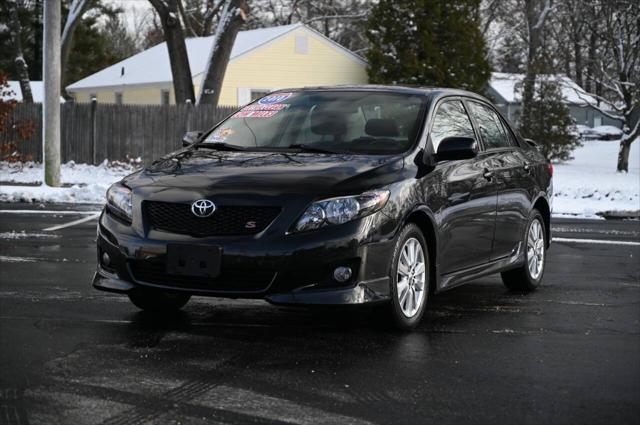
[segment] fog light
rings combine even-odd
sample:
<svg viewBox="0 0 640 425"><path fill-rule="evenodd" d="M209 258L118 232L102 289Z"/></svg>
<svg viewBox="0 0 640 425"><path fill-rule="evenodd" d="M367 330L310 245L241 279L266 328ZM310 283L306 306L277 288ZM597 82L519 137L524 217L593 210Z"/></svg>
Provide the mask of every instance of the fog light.
<svg viewBox="0 0 640 425"><path fill-rule="evenodd" d="M347 281L351 278L352 274L352 270L348 267L340 266L335 269L333 275L335 280L339 282L343 283Z"/></svg>
<svg viewBox="0 0 640 425"><path fill-rule="evenodd" d="M101 259L103 265L108 266L110 266L111 259L107 252L103 252Z"/></svg>

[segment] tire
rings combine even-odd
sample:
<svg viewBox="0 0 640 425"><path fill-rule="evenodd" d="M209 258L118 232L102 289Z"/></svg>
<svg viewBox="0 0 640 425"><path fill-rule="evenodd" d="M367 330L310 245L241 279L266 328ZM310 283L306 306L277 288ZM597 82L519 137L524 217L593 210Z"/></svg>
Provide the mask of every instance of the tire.
<svg viewBox="0 0 640 425"><path fill-rule="evenodd" d="M390 287L391 298L390 307L392 319L396 327L402 330L409 330L415 328L419 323L425 311L429 294L430 268L428 248L424 236L419 228L414 224L408 224L401 231L397 238L393 253L390 271ZM415 258L411 258L412 248L415 252ZM402 284L403 281L408 283Z"/></svg>
<svg viewBox="0 0 640 425"><path fill-rule="evenodd" d="M540 284L543 278L546 261L547 235L543 218L541 214L538 210L533 210L530 215L524 238L525 256L525 261L523 265L518 268L500 273L504 284L509 290L521 292L530 292L535 290Z"/></svg>
<svg viewBox="0 0 640 425"><path fill-rule="evenodd" d="M192 296L188 294L183 294L166 292L158 290L137 290L128 294L130 301L137 307L145 311L157 313L167 313L176 312L182 308L187 303Z"/></svg>

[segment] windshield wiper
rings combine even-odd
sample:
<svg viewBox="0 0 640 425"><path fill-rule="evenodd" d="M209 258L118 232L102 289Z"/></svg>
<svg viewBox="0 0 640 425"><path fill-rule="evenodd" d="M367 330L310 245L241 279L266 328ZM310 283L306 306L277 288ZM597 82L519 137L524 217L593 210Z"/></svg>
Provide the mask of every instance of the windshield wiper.
<svg viewBox="0 0 640 425"><path fill-rule="evenodd" d="M293 144L288 146L288 148L293 149L297 149L308 152L321 153L339 154L346 153L343 151L332 150L330 149L317 147L304 144Z"/></svg>
<svg viewBox="0 0 640 425"><path fill-rule="evenodd" d="M224 151L245 151L246 148L242 146L230 144L222 142L215 143L207 142L209 143L200 143L195 145L196 149L202 147L212 149Z"/></svg>

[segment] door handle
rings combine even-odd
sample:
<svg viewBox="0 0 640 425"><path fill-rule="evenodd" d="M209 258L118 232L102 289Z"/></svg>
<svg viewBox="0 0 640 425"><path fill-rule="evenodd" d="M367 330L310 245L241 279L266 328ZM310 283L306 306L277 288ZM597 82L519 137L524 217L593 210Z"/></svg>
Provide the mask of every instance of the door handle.
<svg viewBox="0 0 640 425"><path fill-rule="evenodd" d="M483 176L486 180L491 181L494 176L494 172L493 170L485 169L483 175Z"/></svg>

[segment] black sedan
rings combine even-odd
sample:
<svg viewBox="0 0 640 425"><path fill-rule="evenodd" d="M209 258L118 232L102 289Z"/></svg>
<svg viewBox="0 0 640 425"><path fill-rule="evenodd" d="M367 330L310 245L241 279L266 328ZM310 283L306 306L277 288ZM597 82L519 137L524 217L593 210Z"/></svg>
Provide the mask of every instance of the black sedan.
<svg viewBox="0 0 640 425"><path fill-rule="evenodd" d="M179 309L194 295L239 298L260 298L276 304L328 305L378 303L386 306L397 326L410 329L421 320L430 294L448 289L483 275L499 273L508 289L533 291L542 281L549 238L552 191L552 167L530 142L524 141L484 97L460 90L370 86L308 88L277 91L247 105L205 133L187 133L181 148L110 187L98 230L98 265L93 284L97 289L127 294L133 303L144 310L163 311Z"/></svg>

